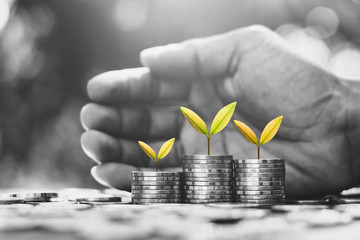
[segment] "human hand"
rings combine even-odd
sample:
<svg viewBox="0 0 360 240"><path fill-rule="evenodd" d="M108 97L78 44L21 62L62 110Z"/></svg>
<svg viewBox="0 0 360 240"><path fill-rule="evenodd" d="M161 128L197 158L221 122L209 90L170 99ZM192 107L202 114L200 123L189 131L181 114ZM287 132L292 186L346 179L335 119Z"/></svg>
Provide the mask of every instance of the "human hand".
<svg viewBox="0 0 360 240"><path fill-rule="evenodd" d="M84 151L89 157L102 164L91 169L93 176L102 184L122 189L130 189L130 172L138 167L154 166L142 152L137 144L137 140L153 141L152 146L159 147L162 142L172 137L177 138L174 149L166 159L158 162L160 167L169 167L180 166L181 154L206 154L206 138L192 129L188 123L183 124L183 118L177 106L185 102L208 122L223 105L233 101L238 102L234 118L243 121L259 133L268 121L280 115L284 115L283 123L276 137L272 142L262 146L261 157L275 157L284 158L286 162L286 194L290 197L306 197L331 193L336 193L353 185L353 173L350 168L352 159L346 159L349 154L346 131L347 122L346 91L345 84L319 67L299 57L290 50L283 39L268 29L261 27L248 27L217 36L149 49L142 52L141 57L144 68L129 69L104 73L92 78L88 85L88 93L93 102L82 108L81 121L86 130L81 139ZM244 141L234 126L228 126L225 130L212 138L212 154L232 154L236 158L256 158L256 147Z"/></svg>

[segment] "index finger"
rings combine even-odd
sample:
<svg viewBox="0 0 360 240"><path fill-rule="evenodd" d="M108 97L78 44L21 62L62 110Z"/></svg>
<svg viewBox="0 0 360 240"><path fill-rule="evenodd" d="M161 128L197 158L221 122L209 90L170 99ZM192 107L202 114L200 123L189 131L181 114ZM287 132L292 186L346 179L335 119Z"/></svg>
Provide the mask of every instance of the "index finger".
<svg viewBox="0 0 360 240"><path fill-rule="evenodd" d="M103 73L92 78L88 83L87 89L90 99L95 102L102 103L128 103L169 102L174 102L183 101L187 99L191 82L183 80L170 81L172 79L163 79L152 74L148 68L143 67L141 68L137 68L111 71Z"/></svg>

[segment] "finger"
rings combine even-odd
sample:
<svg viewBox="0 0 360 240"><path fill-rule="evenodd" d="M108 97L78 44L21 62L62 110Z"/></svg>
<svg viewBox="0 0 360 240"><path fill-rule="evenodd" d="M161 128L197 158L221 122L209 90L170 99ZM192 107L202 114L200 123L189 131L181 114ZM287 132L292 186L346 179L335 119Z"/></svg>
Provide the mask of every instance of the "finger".
<svg viewBox="0 0 360 240"><path fill-rule="evenodd" d="M129 69L106 72L96 76L89 81L87 88L90 99L99 103L124 103L129 102L134 103L138 102L142 103L167 101L173 102L186 100L188 96L189 92L190 83L185 81L167 81L169 80L155 77L151 74L148 68L135 68L133 69Z"/></svg>
<svg viewBox="0 0 360 240"><path fill-rule="evenodd" d="M105 133L94 130L90 130L82 134L81 139L81 144L84 151L91 159L98 163L103 163L114 162L123 163L139 167L148 167L150 160L147 156L141 149L136 141L132 141L120 139L117 139ZM183 151L179 142L175 142L173 149L164 159L159 160L159 167L168 167L179 166L180 162L180 158ZM159 149L163 142L159 142L149 143L154 149ZM151 160L150 166L155 166L155 160Z"/></svg>
<svg viewBox="0 0 360 240"><path fill-rule="evenodd" d="M147 49L141 52L141 61L144 66L149 67L154 74L162 76L168 76L174 78L180 78L201 79L222 77L230 75L235 72L241 60L241 57L247 48L243 40L249 38L251 32L257 32L270 31L263 27L251 27L241 29L224 34L215 36L187 41L177 44L173 44Z"/></svg>
<svg viewBox="0 0 360 240"><path fill-rule="evenodd" d="M168 107L156 108L125 107L121 108L117 108L91 103L86 105L82 108L80 116L83 127L87 130L91 129L104 132L115 137L120 137L130 139L140 139L144 140L148 139L155 140L166 139L172 137L178 137L182 122L183 119L180 112L177 107L175 108Z"/></svg>

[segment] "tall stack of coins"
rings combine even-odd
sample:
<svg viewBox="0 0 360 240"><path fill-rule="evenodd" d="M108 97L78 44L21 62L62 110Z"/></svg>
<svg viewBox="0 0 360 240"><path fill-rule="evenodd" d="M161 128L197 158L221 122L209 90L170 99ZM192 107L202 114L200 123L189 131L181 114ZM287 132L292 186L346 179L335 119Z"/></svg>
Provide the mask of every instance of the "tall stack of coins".
<svg viewBox="0 0 360 240"><path fill-rule="evenodd" d="M131 190L132 194L132 202L135 204L162 203L181 203L181 172L150 172L132 171L132 186Z"/></svg>
<svg viewBox="0 0 360 240"><path fill-rule="evenodd" d="M214 156L208 155L183 155L183 173L184 177L183 188L183 197L185 203L203 203L226 202L231 202L233 198L233 164L231 155Z"/></svg>
<svg viewBox="0 0 360 240"><path fill-rule="evenodd" d="M244 160L234 159L234 177L235 201L244 203L267 204L271 204L284 203L285 199L285 166L284 159L246 159Z"/></svg>

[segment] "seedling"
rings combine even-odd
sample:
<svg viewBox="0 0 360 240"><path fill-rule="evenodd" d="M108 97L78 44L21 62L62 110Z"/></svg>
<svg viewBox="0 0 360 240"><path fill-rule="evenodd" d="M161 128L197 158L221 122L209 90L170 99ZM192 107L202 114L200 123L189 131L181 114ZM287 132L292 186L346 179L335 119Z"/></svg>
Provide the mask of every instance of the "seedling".
<svg viewBox="0 0 360 240"><path fill-rule="evenodd" d="M142 149L146 154L148 156L156 161L156 172L158 172L158 161L168 155L173 146L175 139L176 138L172 138L164 143L160 149L158 154L156 157L155 151L147 144L141 141L138 141L139 144Z"/></svg>
<svg viewBox="0 0 360 240"><path fill-rule="evenodd" d="M251 143L255 144L257 147L258 159L260 159L260 146L270 141L276 134L281 124L283 117L284 116L280 116L272 120L267 124L262 132L260 139L260 141L257 140L257 136L256 135L247 125L240 121L236 120L234 120L234 122L237 128L244 137L247 140Z"/></svg>
<svg viewBox="0 0 360 240"><path fill-rule="evenodd" d="M183 114L188 121L194 128L196 130L201 133L206 135L207 139L208 147L208 155L210 155L210 140L211 136L219 132L224 129L229 122L234 112L236 105L237 102L233 102L222 108L216 115L212 122L211 127L209 132L207 129L207 127L204 121L193 111L185 107L180 107L181 110Z"/></svg>

